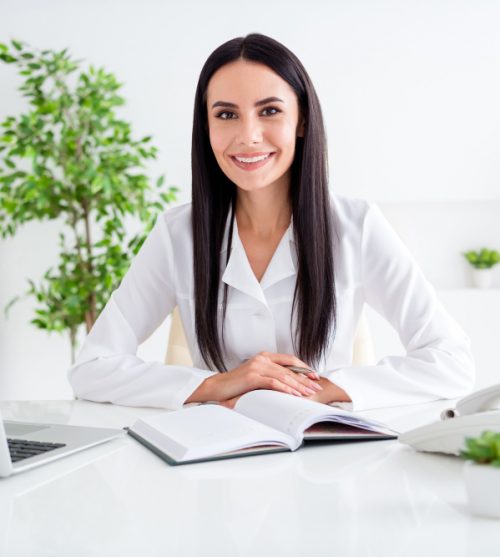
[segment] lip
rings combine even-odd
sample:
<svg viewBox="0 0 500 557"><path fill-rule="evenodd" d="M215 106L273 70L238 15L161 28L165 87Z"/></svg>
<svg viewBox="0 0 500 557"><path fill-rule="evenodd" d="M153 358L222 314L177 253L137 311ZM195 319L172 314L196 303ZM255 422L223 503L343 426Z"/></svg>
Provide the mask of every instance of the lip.
<svg viewBox="0 0 500 557"><path fill-rule="evenodd" d="M246 171L251 171L256 170L262 167L268 163L272 158L275 152L263 152L259 153L230 155L230 157L233 162L237 167ZM266 159L253 163L246 163L238 161L235 156L247 158L258 156L262 156L263 155L269 155Z"/></svg>
<svg viewBox="0 0 500 557"><path fill-rule="evenodd" d="M257 156L261 156L269 154L271 154L274 152L253 152L249 153L236 153L229 156L236 157L249 158Z"/></svg>

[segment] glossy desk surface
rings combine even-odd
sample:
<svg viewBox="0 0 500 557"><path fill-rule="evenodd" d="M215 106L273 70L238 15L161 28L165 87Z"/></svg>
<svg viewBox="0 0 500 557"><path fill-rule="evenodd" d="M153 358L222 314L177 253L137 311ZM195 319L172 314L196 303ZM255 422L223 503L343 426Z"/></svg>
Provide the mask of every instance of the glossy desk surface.
<svg viewBox="0 0 500 557"><path fill-rule="evenodd" d="M172 467L128 436L118 439L24 473L0 481L0 556L122 556L126 555L184 557L197 555L224 557L255 556L421 556L426 557L494 555L500 545L500 521L469 515L460 458L418 453L394 440L309 446L292 453L283 453ZM3 419L120 428L133 423L137 417L162 411L77 401L0 402ZM364 413L401 431L439 418L440 409L450 406L449 400L429 404L379 410Z"/></svg>

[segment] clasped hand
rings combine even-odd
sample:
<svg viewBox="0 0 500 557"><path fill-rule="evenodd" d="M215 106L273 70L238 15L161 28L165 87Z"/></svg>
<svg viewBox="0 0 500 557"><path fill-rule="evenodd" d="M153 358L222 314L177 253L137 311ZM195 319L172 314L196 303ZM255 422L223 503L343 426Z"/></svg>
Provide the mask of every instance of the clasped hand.
<svg viewBox="0 0 500 557"><path fill-rule="evenodd" d="M250 391L258 389L269 389L323 402L329 402L335 400L349 400L346 394L327 379L320 377L318 373L314 372L307 374L293 372L285 366L290 365L301 367L310 367L294 355L266 352L264 351L243 362L237 367L225 373L218 373L205 380L186 402L201 402L209 400L219 401L222 405L232 408L240 396Z"/></svg>

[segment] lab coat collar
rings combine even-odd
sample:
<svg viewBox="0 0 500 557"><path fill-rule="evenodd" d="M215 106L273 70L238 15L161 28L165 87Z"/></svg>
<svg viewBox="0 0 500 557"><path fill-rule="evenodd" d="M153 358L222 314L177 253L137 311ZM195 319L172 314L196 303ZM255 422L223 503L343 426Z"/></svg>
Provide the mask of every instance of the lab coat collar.
<svg viewBox="0 0 500 557"><path fill-rule="evenodd" d="M296 274L296 267L291 253L294 249L293 218L283 236L260 282L257 279L251 267L239 235L236 218L234 223L230 257L222 277L223 282L241 291L259 301L267 307L268 306L264 290L282 280ZM226 225L221 252L222 261L225 262L231 215L229 212Z"/></svg>

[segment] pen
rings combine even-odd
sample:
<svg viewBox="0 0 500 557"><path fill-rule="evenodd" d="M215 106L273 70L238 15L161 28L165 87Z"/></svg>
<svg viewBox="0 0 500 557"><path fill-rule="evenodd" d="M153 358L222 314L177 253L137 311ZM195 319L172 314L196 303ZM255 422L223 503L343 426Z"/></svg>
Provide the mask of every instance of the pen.
<svg viewBox="0 0 500 557"><path fill-rule="evenodd" d="M308 374L312 373L316 373L314 370L307 368L291 365L285 365L282 367L285 367L289 369L294 372L299 373Z"/></svg>
<svg viewBox="0 0 500 557"><path fill-rule="evenodd" d="M285 367L296 373L301 373L306 375L309 374L317 374L317 372L309 368L291 365L283 365L283 367ZM242 363L248 360L248 358L242 360Z"/></svg>

